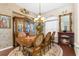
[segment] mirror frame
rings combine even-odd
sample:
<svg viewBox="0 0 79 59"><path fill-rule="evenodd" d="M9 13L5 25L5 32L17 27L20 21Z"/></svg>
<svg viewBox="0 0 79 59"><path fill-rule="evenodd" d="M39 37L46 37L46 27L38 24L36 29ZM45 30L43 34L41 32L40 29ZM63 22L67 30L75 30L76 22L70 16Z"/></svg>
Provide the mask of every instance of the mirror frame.
<svg viewBox="0 0 79 59"><path fill-rule="evenodd" d="M63 32L61 29L61 17L69 15L70 25L69 24L70 28L70 31L67 32L72 32L72 13L68 13L68 14L59 15L59 32Z"/></svg>

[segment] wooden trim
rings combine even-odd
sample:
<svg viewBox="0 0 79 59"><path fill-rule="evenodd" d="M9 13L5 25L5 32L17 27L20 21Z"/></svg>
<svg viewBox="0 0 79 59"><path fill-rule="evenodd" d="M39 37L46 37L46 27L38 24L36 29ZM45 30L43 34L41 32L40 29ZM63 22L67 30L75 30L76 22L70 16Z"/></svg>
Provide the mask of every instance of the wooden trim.
<svg viewBox="0 0 79 59"><path fill-rule="evenodd" d="M61 33L61 15L59 15L59 30Z"/></svg>
<svg viewBox="0 0 79 59"><path fill-rule="evenodd" d="M13 11L14 14L20 15L28 18L27 16L21 13Z"/></svg>
<svg viewBox="0 0 79 59"><path fill-rule="evenodd" d="M23 22L23 32L25 32L25 19Z"/></svg>
<svg viewBox="0 0 79 59"><path fill-rule="evenodd" d="M27 19L29 18L23 17L15 16L12 18L17 19Z"/></svg>
<svg viewBox="0 0 79 59"><path fill-rule="evenodd" d="M13 48L13 46L11 46L1 49L0 50L1 51L3 51L7 49Z"/></svg>
<svg viewBox="0 0 79 59"><path fill-rule="evenodd" d="M68 14L59 15L60 17L63 16L67 15L71 15L73 13L66 13Z"/></svg>
<svg viewBox="0 0 79 59"><path fill-rule="evenodd" d="M10 15L0 14L0 15L5 16L12 17Z"/></svg>
<svg viewBox="0 0 79 59"><path fill-rule="evenodd" d="M19 15L25 17L29 19L33 18L35 17L33 17L28 14L24 14L17 12L13 11L14 14Z"/></svg>

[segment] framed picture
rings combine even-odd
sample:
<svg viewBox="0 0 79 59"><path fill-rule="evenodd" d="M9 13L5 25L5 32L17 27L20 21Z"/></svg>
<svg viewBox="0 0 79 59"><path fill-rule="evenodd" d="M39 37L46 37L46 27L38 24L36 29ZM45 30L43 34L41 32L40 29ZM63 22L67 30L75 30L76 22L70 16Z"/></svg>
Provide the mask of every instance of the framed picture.
<svg viewBox="0 0 79 59"><path fill-rule="evenodd" d="M11 16L4 15L0 14L0 28L11 28Z"/></svg>

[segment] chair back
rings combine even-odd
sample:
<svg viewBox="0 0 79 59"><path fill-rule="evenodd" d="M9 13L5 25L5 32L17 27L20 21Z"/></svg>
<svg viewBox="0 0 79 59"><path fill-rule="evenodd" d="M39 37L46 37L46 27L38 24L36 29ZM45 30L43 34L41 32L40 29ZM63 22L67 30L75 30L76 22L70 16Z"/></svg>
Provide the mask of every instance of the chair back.
<svg viewBox="0 0 79 59"><path fill-rule="evenodd" d="M18 37L17 39L16 37L16 41L19 45L23 46L26 46L27 44L26 45L27 42L24 37Z"/></svg>
<svg viewBox="0 0 79 59"><path fill-rule="evenodd" d="M56 32L53 32L52 34L52 38L54 41L55 33Z"/></svg>
<svg viewBox="0 0 79 59"><path fill-rule="evenodd" d="M35 42L33 43L35 48L36 47L37 47L41 45L43 41L44 37L44 34L42 33L40 34L38 34L35 39Z"/></svg>
<svg viewBox="0 0 79 59"><path fill-rule="evenodd" d="M45 42L48 42L50 40L51 36L51 32L48 32L45 38Z"/></svg>

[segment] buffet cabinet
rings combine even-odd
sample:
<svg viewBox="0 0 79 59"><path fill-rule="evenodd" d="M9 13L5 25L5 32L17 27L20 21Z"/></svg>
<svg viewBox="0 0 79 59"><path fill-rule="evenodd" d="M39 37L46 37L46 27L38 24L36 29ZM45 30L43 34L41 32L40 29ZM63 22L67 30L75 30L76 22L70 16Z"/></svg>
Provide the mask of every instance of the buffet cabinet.
<svg viewBox="0 0 79 59"><path fill-rule="evenodd" d="M72 32L58 32L58 43L61 44L66 44L72 46L70 47L74 47L74 33Z"/></svg>

